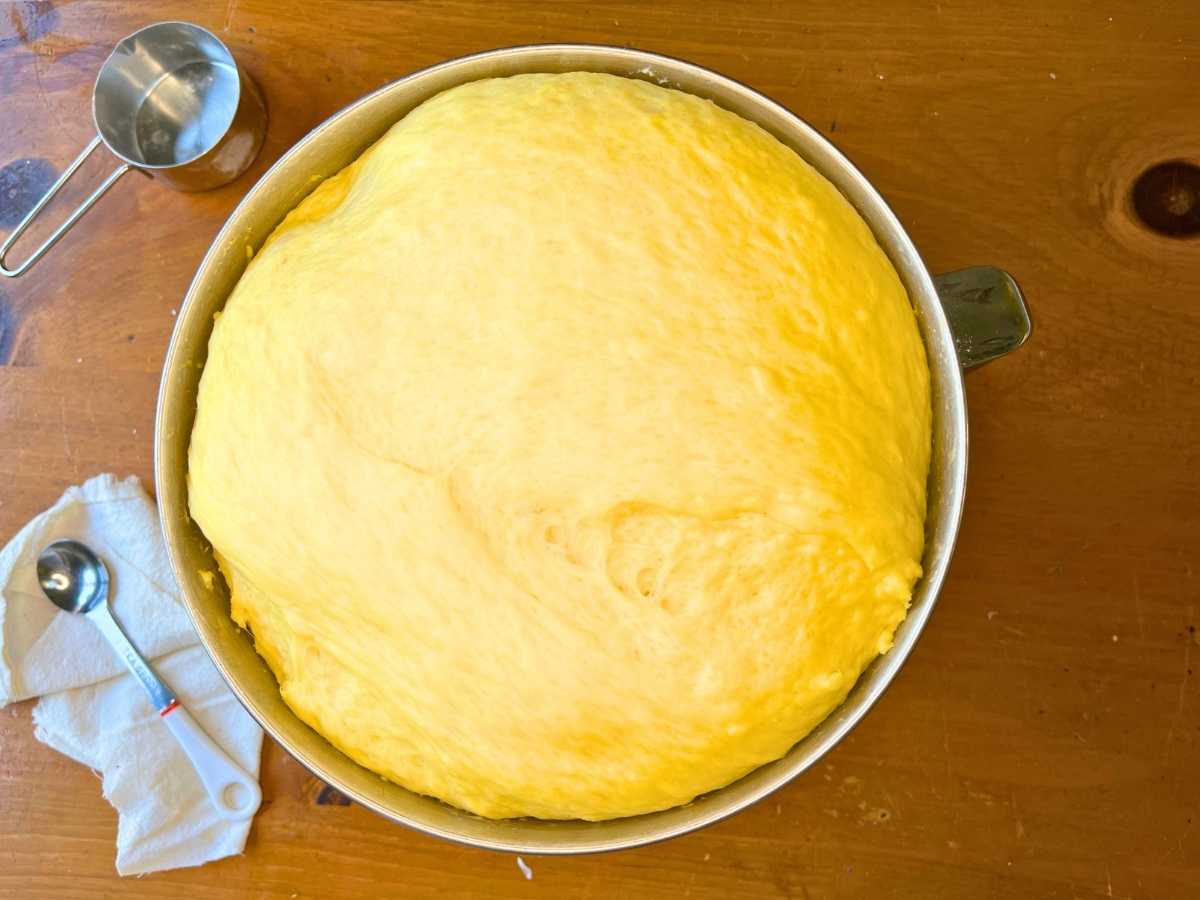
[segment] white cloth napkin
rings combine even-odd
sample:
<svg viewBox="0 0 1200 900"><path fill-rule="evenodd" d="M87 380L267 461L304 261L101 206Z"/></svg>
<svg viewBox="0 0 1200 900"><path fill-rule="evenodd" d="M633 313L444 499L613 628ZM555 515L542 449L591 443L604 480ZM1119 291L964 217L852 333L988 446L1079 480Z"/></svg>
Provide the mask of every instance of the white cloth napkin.
<svg viewBox="0 0 1200 900"><path fill-rule="evenodd" d="M179 600L152 502L134 476L121 481L106 473L67 490L55 505L31 521L0 553L0 706L31 697L42 697L34 711L37 739L103 774L103 796L119 811L116 868L122 876L195 865L243 851L251 822L227 822L216 815L190 763L136 681L127 671L93 624L81 616L60 611L42 594L35 571L39 550L57 539L72 538L86 543L103 558L111 574L109 605L123 628L205 730L246 771L258 776L262 731L232 695L205 654Z"/></svg>

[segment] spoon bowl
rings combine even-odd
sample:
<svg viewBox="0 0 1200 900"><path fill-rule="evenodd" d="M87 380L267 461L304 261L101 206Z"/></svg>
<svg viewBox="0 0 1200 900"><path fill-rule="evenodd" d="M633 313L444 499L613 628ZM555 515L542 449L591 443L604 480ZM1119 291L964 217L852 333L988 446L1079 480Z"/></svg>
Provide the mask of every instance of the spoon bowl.
<svg viewBox="0 0 1200 900"><path fill-rule="evenodd" d="M49 545L40 554L37 561L37 572L39 581L44 593L58 607L69 612L86 614L107 601L109 582L109 574L102 560L86 545L72 540L60 540Z"/></svg>

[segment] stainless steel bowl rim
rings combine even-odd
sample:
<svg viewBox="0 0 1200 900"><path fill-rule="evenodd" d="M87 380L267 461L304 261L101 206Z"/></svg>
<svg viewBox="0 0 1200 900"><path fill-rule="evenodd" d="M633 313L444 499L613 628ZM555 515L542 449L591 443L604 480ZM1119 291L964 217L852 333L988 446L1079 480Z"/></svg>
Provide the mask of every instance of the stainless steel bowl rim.
<svg viewBox="0 0 1200 900"><path fill-rule="evenodd" d="M911 652L929 616L946 575L961 519L966 483L967 420L961 375L954 352L954 341L930 274L896 216L862 173L816 130L779 104L739 82L689 62L647 51L593 44L542 44L496 49L449 60L409 74L357 100L321 123L278 160L234 209L201 262L179 313L164 364L156 419L155 468L164 537L184 602L211 659L238 699L272 737L311 772L366 808L424 833L466 845L527 854L578 854L634 847L682 835L728 817L777 790L816 762L858 723L891 682ZM770 118L788 132L786 143L806 145L800 152L841 189L864 215L897 268L918 311L932 374L941 386L935 400L935 420L941 416L950 453L933 462L944 467L945 495L928 515L939 520L926 528L932 546L908 616L897 631L894 646L865 671L843 704L781 760L764 765L739 781L682 807L623 820L592 823L554 823L510 819L502 825L477 818L478 827L452 827L399 811L316 759L311 747L301 747L281 732L294 726L279 713L272 715L226 659L198 601L195 575L184 556L185 529L196 528L187 520L185 480L186 438L173 429L179 416L189 418L178 397L182 366L200 365L187 358L181 335L205 327L188 316L219 261L246 237L236 229L275 178L311 144L349 120L352 115L400 88L455 70L472 71L490 63L519 67L519 71L615 71L675 86L683 82L706 83L726 94L738 113L754 120ZM573 827L565 839L554 838L556 825ZM560 58L574 60L570 68L556 67ZM613 823L635 823L635 827L613 829ZM474 74L457 84L490 76ZM485 834L494 825L495 837Z"/></svg>

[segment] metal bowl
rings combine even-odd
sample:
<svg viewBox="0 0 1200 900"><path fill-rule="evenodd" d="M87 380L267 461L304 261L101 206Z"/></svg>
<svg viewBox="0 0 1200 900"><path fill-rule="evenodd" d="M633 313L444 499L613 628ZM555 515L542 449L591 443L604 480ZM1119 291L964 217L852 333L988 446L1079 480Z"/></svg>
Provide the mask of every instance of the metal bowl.
<svg viewBox="0 0 1200 900"><path fill-rule="evenodd" d="M351 104L313 130L267 172L232 213L203 260L188 291L166 355L158 402L155 442L155 471L161 520L171 562L186 605L206 649L235 694L272 737L317 776L376 813L432 835L480 847L524 853L568 854L627 848L684 834L733 814L782 786L817 761L861 719L902 666L929 616L948 567L960 520L966 478L967 422L960 366L983 361L1020 345L1030 325L1014 282L998 269L972 269L946 276L937 287L903 228L870 183L817 131L771 100L741 84L693 64L633 49L585 45L543 45L500 49L445 62L400 79ZM924 572L891 650L868 667L841 706L779 761L764 765L733 784L666 811L601 822L483 819L390 783L351 760L303 722L283 703L274 675L254 650L249 636L231 621L225 584L206 585L199 573L215 569L210 546L189 516L186 484L187 452L196 406L197 390L213 322L247 264L247 248L257 249L274 228L322 179L341 170L410 110L441 91L478 79L524 73L582 70L646 79L703 97L760 125L807 160L839 188L869 224L899 274L916 309L932 374L933 436Z"/></svg>

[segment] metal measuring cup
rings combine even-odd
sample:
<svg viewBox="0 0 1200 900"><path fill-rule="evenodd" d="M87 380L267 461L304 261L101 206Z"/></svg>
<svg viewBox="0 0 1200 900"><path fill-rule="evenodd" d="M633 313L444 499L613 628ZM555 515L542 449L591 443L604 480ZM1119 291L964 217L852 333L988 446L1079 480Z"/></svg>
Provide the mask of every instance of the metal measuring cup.
<svg viewBox="0 0 1200 900"><path fill-rule="evenodd" d="M183 191L204 191L232 181L250 166L262 145L266 124L266 107L258 89L220 40L205 29L182 21L155 23L131 34L118 43L99 72L93 93L93 113L97 134L0 246L0 275L13 278L24 273L45 254L120 177L132 169L160 179L169 187ZM5 265L5 255L46 205L101 143L122 162L25 261L11 268Z"/></svg>

